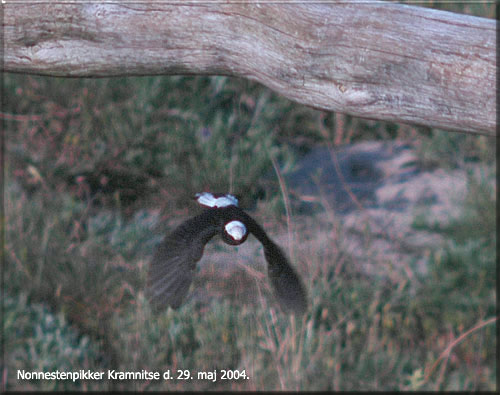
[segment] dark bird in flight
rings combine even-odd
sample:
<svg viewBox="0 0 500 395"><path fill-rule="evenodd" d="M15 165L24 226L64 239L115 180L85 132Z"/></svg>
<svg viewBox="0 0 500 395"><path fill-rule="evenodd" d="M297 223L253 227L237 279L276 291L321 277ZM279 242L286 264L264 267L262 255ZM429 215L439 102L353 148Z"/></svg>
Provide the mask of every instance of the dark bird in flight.
<svg viewBox="0 0 500 395"><path fill-rule="evenodd" d="M261 226L238 206L238 199L231 194L217 195L206 192L196 194L195 198L197 202L206 208L202 213L185 221L172 232L168 234L159 246L151 262L148 279L148 298L156 308L170 306L175 309L179 308L188 293L193 277L197 262L201 259L205 245L216 235L220 235L223 241L230 245L239 245L243 243L251 232L262 244L268 267L268 275L276 297L282 309L288 312L303 314L307 308L307 299L305 289L280 247L269 238Z"/></svg>

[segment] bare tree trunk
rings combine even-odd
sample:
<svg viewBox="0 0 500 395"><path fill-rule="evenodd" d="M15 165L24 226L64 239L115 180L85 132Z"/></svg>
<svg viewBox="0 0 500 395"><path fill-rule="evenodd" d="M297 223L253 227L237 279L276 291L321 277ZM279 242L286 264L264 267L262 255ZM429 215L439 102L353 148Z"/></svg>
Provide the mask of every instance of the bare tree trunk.
<svg viewBox="0 0 500 395"><path fill-rule="evenodd" d="M81 3L8 3L4 4L4 71L60 76L85 77L170 74L215 74L237 76L257 81L293 100L316 108L347 113L357 116L495 135L496 62L495 51L495 20L486 19L417 7L380 2L354 3L222 3L169 3L165 2Z"/></svg>

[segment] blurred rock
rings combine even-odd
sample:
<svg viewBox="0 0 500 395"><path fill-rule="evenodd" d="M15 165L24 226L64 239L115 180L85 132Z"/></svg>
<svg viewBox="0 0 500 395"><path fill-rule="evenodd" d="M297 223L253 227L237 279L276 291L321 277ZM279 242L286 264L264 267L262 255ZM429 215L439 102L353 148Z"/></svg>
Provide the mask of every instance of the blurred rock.
<svg viewBox="0 0 500 395"><path fill-rule="evenodd" d="M365 207L375 207L381 204L377 195L378 190L389 185L398 185L407 181L418 175L420 171L417 165L417 159L414 152L409 145L392 142L384 142L374 141L349 145L330 150L324 146L314 149L297 164L298 169L286 177L287 184L291 192L293 204L298 213L312 211L316 208L327 205L337 211L345 213L358 208L360 203ZM383 205L403 209L408 202L408 197L395 193L390 194L384 197Z"/></svg>

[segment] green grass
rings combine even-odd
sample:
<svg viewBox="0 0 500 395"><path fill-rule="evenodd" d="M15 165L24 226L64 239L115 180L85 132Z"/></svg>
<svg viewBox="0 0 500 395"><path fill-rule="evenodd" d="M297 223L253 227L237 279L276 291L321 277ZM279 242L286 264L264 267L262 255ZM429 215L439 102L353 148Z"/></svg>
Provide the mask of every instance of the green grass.
<svg viewBox="0 0 500 395"><path fill-rule="evenodd" d="M26 294L22 292L13 297L8 295L4 301L4 311L2 336L6 346L8 377L7 388L15 388L19 390L41 390L45 391L77 389L86 388L78 383L55 380L17 380L17 371L36 372L72 371L78 369L97 369L99 356L97 345L90 341L89 336L79 334L75 328L69 325L63 313L53 314L46 306L36 303L28 304Z"/></svg>
<svg viewBox="0 0 500 395"><path fill-rule="evenodd" d="M72 302L81 304L82 309L72 321L75 326L92 337L91 349L87 350L88 336L69 366L68 357L59 354L51 347L44 354L28 346L35 340L27 335L16 334L12 340L21 344L25 354L24 358L18 357L19 345L8 343L14 352L8 353L13 373L15 366L27 369L76 369L82 367L82 358L92 362L93 370L113 369L127 371L146 369L153 371L188 369L193 372L217 369L244 369L251 379L247 381L209 382L196 380L192 382L103 382L93 383L87 388L140 389L345 389L394 389L411 388L411 378L434 362L451 339L495 312L495 288L491 272L495 267L490 253L478 254L479 248L473 245L465 248L452 245L436 253L430 262L429 275L418 279L400 278L397 283L374 282L356 270L352 262L347 261L334 277L330 278L339 266L334 246L329 252L327 265L314 256L305 262L309 268L320 268L313 277L307 278L312 304L311 310L304 320L295 322L269 307L273 306L264 299L255 305L241 305L234 299L214 300L202 309L194 303L189 303L180 311L153 315L143 296L143 284L133 284L133 278L124 271L118 275L104 263L101 274L88 262L75 260L74 266L84 266L81 273L66 281L74 288L46 289L69 303L61 303L61 310L70 316ZM436 377L414 385L421 389L494 389L495 329L493 324L454 349L448 371L440 385ZM83 276L91 278L95 282L85 282L84 291L78 286ZM42 338L39 347L43 350L47 335L31 328ZM40 318L35 316L27 319L35 329L39 323ZM58 388L73 389L73 383L58 383ZM8 279L9 292L15 292L18 286ZM135 273L138 278L144 278L144 267ZM11 389L21 385L10 377ZM126 248L117 248L117 254L126 253ZM25 312L26 300L17 309ZM75 340L68 340L76 348L79 343ZM124 290L131 293L128 297L119 293ZM49 273L40 275L50 281ZM40 388L51 388L40 382Z"/></svg>
<svg viewBox="0 0 500 395"><path fill-rule="evenodd" d="M448 243L431 254L427 274L409 277L402 274L388 279L375 281L364 274L344 249L341 241L330 246L319 255L297 252L296 257L310 293L311 309L303 320L292 320L273 308L265 279L249 276L265 296L251 303L241 302L237 293L227 298L210 297L210 284L200 283L207 288L208 301L202 305L192 300L178 312L152 313L144 297L146 263L157 240L151 234L158 218L143 211L125 221L118 213L102 210L86 218L86 206L63 194L44 201L42 191L31 195L19 188L7 188L8 211L6 290L8 295L25 295L8 298L6 327L20 330L7 330L8 388L69 389L251 389L327 389L336 390L459 389L495 389L495 325L489 325L465 338L427 379L424 375L452 341L473 326L495 315L495 224L488 216L477 215L477 211L493 209L494 197L490 189L471 177L470 183L471 197L465 199L464 215L442 231L450 234ZM15 379L15 369L52 371L57 368L71 370L87 367L97 371L112 369L119 371L159 371L187 369L193 372L226 369L245 371L251 380L215 381L201 380L145 381L39 382L20 382ZM40 314L50 317L57 313L56 325L62 330L45 328ZM422 220L416 226L437 230L436 225ZM61 337L55 342L49 334L54 331ZM325 231L342 232L331 225ZM62 347L73 351L66 353L57 350ZM37 313L25 315L31 309Z"/></svg>

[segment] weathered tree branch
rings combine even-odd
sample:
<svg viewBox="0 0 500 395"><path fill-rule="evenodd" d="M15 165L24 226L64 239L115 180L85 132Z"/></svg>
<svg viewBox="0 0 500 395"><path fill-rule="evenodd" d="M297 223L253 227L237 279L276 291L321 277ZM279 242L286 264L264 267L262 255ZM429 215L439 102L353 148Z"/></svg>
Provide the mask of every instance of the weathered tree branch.
<svg viewBox="0 0 500 395"><path fill-rule="evenodd" d="M176 3L171 2L73 3L10 3L4 5L4 71L60 76L104 76L170 74L217 74L244 77L261 83L295 101L321 109L343 112L362 117L420 124L436 127L495 135L496 62L495 51L495 21L424 8L379 2L359 3L260 3Z"/></svg>

